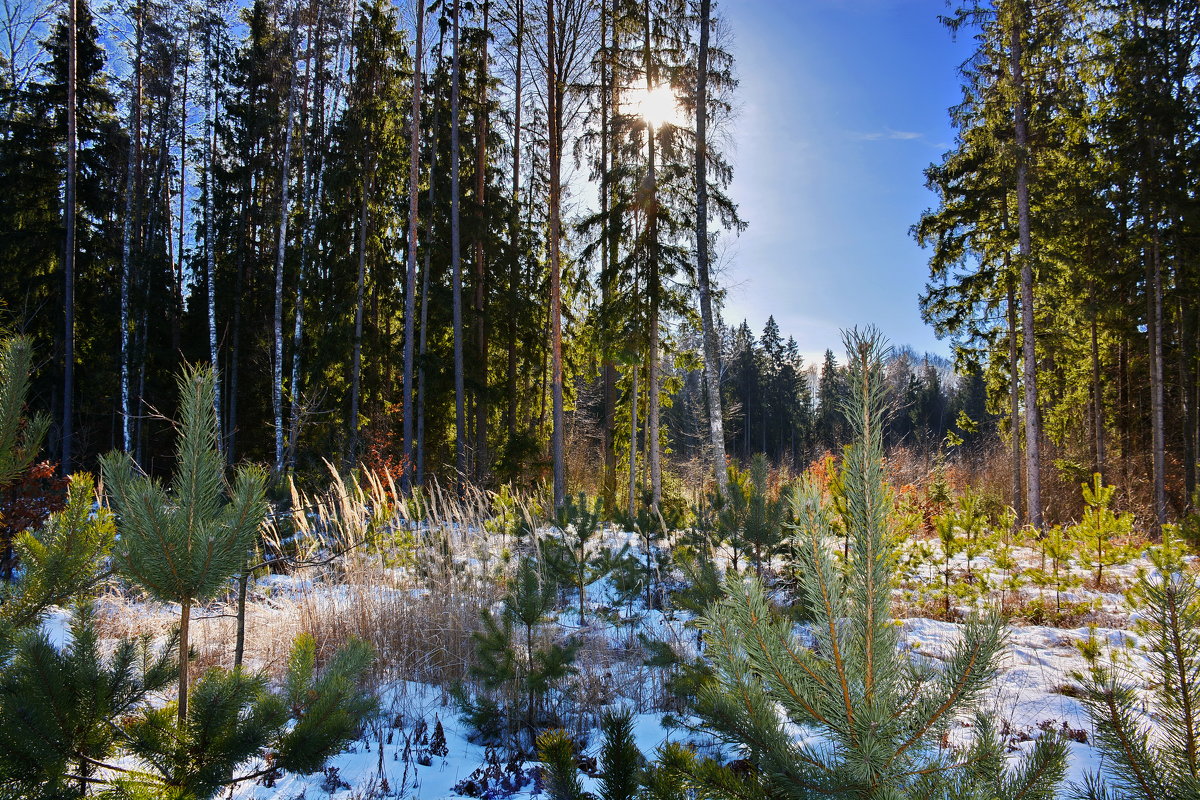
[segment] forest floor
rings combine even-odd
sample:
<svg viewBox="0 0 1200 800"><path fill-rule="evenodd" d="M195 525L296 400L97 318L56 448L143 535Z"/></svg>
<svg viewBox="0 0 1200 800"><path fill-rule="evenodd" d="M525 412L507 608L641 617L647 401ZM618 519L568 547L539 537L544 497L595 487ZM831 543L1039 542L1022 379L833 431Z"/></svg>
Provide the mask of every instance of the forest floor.
<svg viewBox="0 0 1200 800"><path fill-rule="evenodd" d="M423 798L537 796L534 764L473 742L449 690L455 681L467 680L480 609L500 610L493 574L503 566L504 542L465 527L457 532L455 553L442 574L366 553L339 568L263 577L252 584L247 610L247 664L274 676L281 673L293 636L308 631L330 648L351 634L371 640L379 655L380 715L348 750L330 761L325 771L309 776L284 775L273 781L241 783L226 796L232 798ZM1086 645L1126 668L1130 681L1146 692L1149 678L1125 593L1140 571L1153 568L1143 554L1109 570L1102 586L1075 585L1055 599L1055 590L1009 581L1006 590L980 590L945 613L944 600L931 600L945 576L946 563L935 569L927 560L910 559L895 597L903 650L912 658L945 659L960 632L957 622L973 601L998 602L1014 615L998 678L980 708L994 720L1016 754L1044 731L1059 730L1070 740L1069 782L1099 767L1091 725L1072 688L1074 672L1087 670ZM637 634L668 642L680 653L696 653L697 633L684 612L615 601L612 585L605 579L587 589L588 618L582 626L569 598L542 634L555 640L573 637L585 642L576 663L579 670L555 691L549 705L568 721L568 730L594 754L600 741L588 735L604 708L631 708L638 744L647 757L666 741L687 741L703 753L716 754L719 747L701 732L690 729L685 711L666 691L663 670L645 665ZM162 637L177 619L178 609L114 592L103 596L97 606L100 634L110 637L147 633ZM198 669L231 663L235 624L233 603L217 602L193 616L192 634ZM998 570L991 553L976 553L970 569L979 584L1001 586L1003 577L1036 567L1041 555L1030 546L1005 549L1006 571ZM1023 623L1020 608L1047 608L1068 608L1055 625ZM945 743L954 748L971 740L971 720L962 718ZM53 639L62 640L67 614L59 611L45 622ZM967 567L961 553L947 567L961 585ZM609 530L608 544L637 543L635 535ZM431 743L439 723L446 737L445 753ZM1076 566L1074 583L1085 584L1089 572Z"/></svg>

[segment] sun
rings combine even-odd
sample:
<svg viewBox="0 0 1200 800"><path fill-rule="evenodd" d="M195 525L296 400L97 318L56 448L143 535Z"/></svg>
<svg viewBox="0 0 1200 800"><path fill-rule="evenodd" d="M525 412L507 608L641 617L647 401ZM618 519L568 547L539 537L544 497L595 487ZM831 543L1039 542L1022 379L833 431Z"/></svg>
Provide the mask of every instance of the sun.
<svg viewBox="0 0 1200 800"><path fill-rule="evenodd" d="M635 87L629 91L629 100L634 114L640 117L653 128L660 129L663 125L668 124L678 127L683 123L682 114L674 94L668 84L661 84L649 90L642 87Z"/></svg>

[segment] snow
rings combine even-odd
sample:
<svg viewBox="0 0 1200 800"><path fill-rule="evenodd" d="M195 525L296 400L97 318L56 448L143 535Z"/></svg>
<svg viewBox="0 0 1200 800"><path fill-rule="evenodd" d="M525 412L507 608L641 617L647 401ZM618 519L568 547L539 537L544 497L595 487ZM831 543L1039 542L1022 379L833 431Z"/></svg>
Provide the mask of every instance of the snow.
<svg viewBox="0 0 1200 800"><path fill-rule="evenodd" d="M231 800L392 797L434 800L462 797L463 782L488 764L489 748L472 742L452 700L444 688L411 681L393 681L381 688L381 713L348 750L332 759L324 772L308 776L286 774L269 783L249 781L236 786L227 796ZM1091 625L1062 628L1040 625L1011 625L997 681L983 701L983 710L1011 740L1014 754L1029 748L1033 739L1050 729L1065 731L1071 736L1068 782L1080 782L1099 767L1091 726L1080 702L1063 691L1089 666L1078 645L1095 637L1105 655L1120 652L1135 677L1146 663L1129 628L1132 615L1122 592L1149 563L1143 558L1106 570L1113 583L1097 589L1077 586L1063 593L1063 602L1092 603ZM647 708L645 689L638 685L637 698L621 695L634 682L652 682L651 673L624 647L633 635L627 626L612 626L592 612L582 625L572 601L559 615L556 623L567 633L583 634L591 647L607 648L608 660L588 677L605 683L616 704L634 710L634 731L638 746L649 757L667 741L691 741L714 753L712 743L700 741L686 729L668 726L675 715ZM429 588L409 588L401 568L389 570L392 586L354 587L320 579L315 571L293 575L268 575L252 583L248 616L258 624L286 632L295 629L302 609L347 608L366 592L399 600L429 597ZM107 594L96 605L110 636L145 630L163 636L177 616L179 608L130 597ZM902 649L914 656L943 660L951 653L961 629L955 622L917 616L900 620ZM669 642L686 652L694 651L697 636L679 611L646 609L640 601L632 608L636 631ZM231 608L219 603L195 612L193 634L200 646L228 636ZM445 757L418 758L428 749L414 741L422 723L430 733L440 721L449 746ZM590 609L608 608L625 618L626 612L606 580L587 587L586 596ZM45 617L41 628L57 648L67 645L69 612L57 608ZM910 577L909 592L938 584L923 564ZM530 779L533 762L516 769L526 783L513 797L532 797L536 786ZM1035 564L1039 556L1033 549L1013 547L1013 555L1022 566ZM605 545L637 544L637 535L608 531ZM255 668L278 667L281 654L260 654L249 662ZM976 555L971 567L984 575L997 572L993 559ZM488 542L479 542L482 557L465 560L480 570L489 569ZM966 719L951 738L954 744L967 744L972 734ZM598 752L599 740L591 731L572 730L588 739L590 753ZM1017 591L1032 597L1047 590L1026 586ZM496 775L509 768L503 755L493 771ZM595 790L594 780L585 779L585 789ZM1087 569L1073 568L1079 577L1087 577Z"/></svg>

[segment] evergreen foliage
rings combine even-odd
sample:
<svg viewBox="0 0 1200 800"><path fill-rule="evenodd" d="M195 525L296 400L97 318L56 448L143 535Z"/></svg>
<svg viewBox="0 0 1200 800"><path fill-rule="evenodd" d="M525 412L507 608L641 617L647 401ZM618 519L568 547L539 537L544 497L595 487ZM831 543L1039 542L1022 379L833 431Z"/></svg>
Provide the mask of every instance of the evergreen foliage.
<svg viewBox="0 0 1200 800"><path fill-rule="evenodd" d="M768 466L765 455L760 453L752 460L749 472L749 493L745 500L747 511L745 525L740 537L750 551L757 578L762 579L764 564L768 566L783 537L784 504L777 491L773 494L768 484Z"/></svg>
<svg viewBox="0 0 1200 800"><path fill-rule="evenodd" d="M556 729L546 731L539 735L536 742L539 760L545 765L547 794L550 800L584 800L585 795L579 775L576 759L574 742L566 731Z"/></svg>
<svg viewBox="0 0 1200 800"><path fill-rule="evenodd" d="M602 518L602 505L599 498L590 502L582 492L576 497L567 497L565 501L556 511L556 524L560 537L543 545L543 552L547 554L565 584L571 587L577 595L579 620L583 625L586 612L586 588L606 576L608 565L612 563L612 554L598 551L594 543Z"/></svg>
<svg viewBox="0 0 1200 800"><path fill-rule="evenodd" d="M33 360L32 345L28 339L19 337L0 338L0 489L4 488L27 469L37 455L50 422L48 415L40 413L28 418L26 411Z"/></svg>
<svg viewBox="0 0 1200 800"><path fill-rule="evenodd" d="M707 726L728 742L741 746L761 770L769 791L785 797L841 796L867 798L923 797L962 778L956 767L963 766L939 747L940 738L957 715L973 706L996 674L996 658L1004 642L1003 623L995 614L972 618L964 625L962 638L942 670L905 657L898 650L897 630L889 611L896 548L890 521L892 502L883 474L882 432L885 409L880 372L884 347L878 334L853 332L846 337L850 363L847 417L856 444L848 451L845 484L849 545L846 565L840 564L830 544L835 532L816 486L804 482L792 499L800 548L799 588L814 616L802 639L771 607L758 580L727 577L727 598L715 605L701 622L715 675L701 691L698 711ZM1064 754L1044 753L1053 769L1039 771L1029 779L1039 786L1053 785L1062 776ZM818 738L796 738L788 722L820 734ZM1037 748L1059 747L1052 737L1046 737Z"/></svg>
<svg viewBox="0 0 1200 800"><path fill-rule="evenodd" d="M63 650L50 641L43 631L28 631L18 639L11 658L0 672L0 797L82 797L93 774L126 740L126 732L116 722L141 711L149 693L167 688L176 673L176 639L170 638L158 648L152 648L148 637L119 641L115 650L105 657L95 630L92 608L83 602L74 611Z"/></svg>
<svg viewBox="0 0 1200 800"><path fill-rule="evenodd" d="M36 625L50 606L67 604L90 590L102 575L101 562L111 546L114 533L110 514L103 509L93 511L95 492L92 477L78 473L69 486L66 506L37 530L22 532L9 546L14 547L21 567L20 581L0 586L0 668L5 665L16 636ZM28 467L36 455L48 423L46 416L25 417L25 406L32 366L32 357L28 339L13 338L0 340L0 490Z"/></svg>
<svg viewBox="0 0 1200 800"><path fill-rule="evenodd" d="M291 652L281 698L289 715L295 722L276 748L275 764L285 770L308 775L319 770L330 756L340 751L354 739L376 708L377 700L364 686L373 658L372 648L364 642L354 641L335 653L319 671L316 667L316 641L310 634L298 637Z"/></svg>
<svg viewBox="0 0 1200 800"><path fill-rule="evenodd" d="M598 782L598 792L600 800L636 800L644 766L644 759L634 740L632 713L627 711L605 712L600 719L600 728L603 738L598 765L600 772Z"/></svg>
<svg viewBox="0 0 1200 800"><path fill-rule="evenodd" d="M1123 564L1128 558L1127 549L1117 540L1132 533L1133 520L1131 514L1117 514L1110 508L1116 487L1104 485L1100 473L1095 473L1091 483L1082 483L1082 489L1085 511L1079 524L1072 527L1069 534L1079 542L1084 562L1095 569L1094 583L1098 589L1102 587L1104 568Z"/></svg>
<svg viewBox="0 0 1200 800"><path fill-rule="evenodd" d="M264 472L250 465L239 468L231 485L225 480L224 463L217 445L218 433L214 408L215 375L211 369L194 367L183 370L178 380L181 414L176 475L169 489L157 480L139 473L127 452L110 454L101 460L104 480L118 517L120 540L113 553L118 572L161 601L181 604L180 636L179 715L181 724L187 715L188 671L188 624L192 604L210 599L245 565L256 534L267 513Z"/></svg>
<svg viewBox="0 0 1200 800"><path fill-rule="evenodd" d="M180 721L173 706L148 710L124 726L126 747L144 766L134 774L121 773L115 781L116 795L134 798L158 796L208 800L227 786L284 769L301 774L313 774L354 739L376 709L376 701L364 684L373 655L369 646L356 640L337 652L320 671L314 668L315 642L304 635L293 645L281 693L271 692L264 677L239 670L209 669L196 681L186 718Z"/></svg>
<svg viewBox="0 0 1200 800"><path fill-rule="evenodd" d="M103 508L93 509L96 497L93 481L88 475L80 473L73 476L65 508L51 516L45 525L36 531L27 531L19 536L15 545L22 567L21 581L0 589L0 666L4 664L6 650L15 635L36 625L47 608L56 605L67 605L90 591L104 574L101 564L113 544L114 530L111 514Z"/></svg>
<svg viewBox="0 0 1200 800"><path fill-rule="evenodd" d="M1074 796L1083 800L1200 798L1200 587L1184 567L1178 551L1165 546L1152 555L1155 571L1141 575L1131 595L1139 610L1138 626L1150 664L1150 678L1153 689L1148 706L1134 685L1127 667L1095 661L1087 672L1078 676L1084 704L1095 728L1094 744L1102 756L1100 774L1089 775L1084 784L1073 786ZM1156 730L1149 726L1153 718Z"/></svg>
<svg viewBox="0 0 1200 800"><path fill-rule="evenodd" d="M545 572L545 565L526 555L520 559L504 599L504 609L498 616L485 609L481 614L484 629L473 634L478 662L470 671L484 691L473 695L461 686L455 693L464 717L484 741L493 742L505 731L511 736L527 736L529 742L534 738L545 694L558 682L574 672L573 662L580 644L574 641L563 643L546 640L542 628L557 599L557 585Z"/></svg>

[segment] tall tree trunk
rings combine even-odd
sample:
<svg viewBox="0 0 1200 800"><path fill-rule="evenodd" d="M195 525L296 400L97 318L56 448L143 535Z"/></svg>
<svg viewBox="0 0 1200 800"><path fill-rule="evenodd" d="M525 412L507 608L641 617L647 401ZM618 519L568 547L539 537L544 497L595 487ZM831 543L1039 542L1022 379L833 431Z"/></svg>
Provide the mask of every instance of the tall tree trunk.
<svg viewBox="0 0 1200 800"><path fill-rule="evenodd" d="M562 506L566 491L563 392L560 264L561 126L562 122L559 91L559 81L557 61L555 0L546 0L547 24L547 85L549 168L549 220L551 349L552 435L553 488L555 507Z"/></svg>
<svg viewBox="0 0 1200 800"><path fill-rule="evenodd" d="M187 175L187 138L189 65L191 54L192 27L189 19L183 49L179 142L180 151L179 166L179 178L177 258L175 266L173 287L175 307L172 311L171 326L172 351L175 355L181 353L182 332L181 325L185 302L184 293Z"/></svg>
<svg viewBox="0 0 1200 800"><path fill-rule="evenodd" d="M659 257L656 153L656 132L652 124L647 120L648 158L648 181L647 221L649 248L649 293L648 400L646 435L653 507L656 511L661 503L662 491L660 424L660 403L661 371L659 347L660 343L660 330L661 283ZM646 69L646 90L649 94L656 88L651 47L651 16L650 1L646 0L644 7L644 57Z"/></svg>
<svg viewBox="0 0 1200 800"><path fill-rule="evenodd" d="M233 463L236 459L237 430L238 418L238 391L240 372L240 351L243 310L243 296L246 280L246 252L251 246L250 227L251 188L248 184L243 187L243 204L239 235L240 244L237 248L235 285L233 299L233 315L230 347L227 410L227 439L226 460Z"/></svg>
<svg viewBox="0 0 1200 800"><path fill-rule="evenodd" d="M421 312L418 369L417 408L417 438L416 479L417 485L424 485L426 411L425 410L426 380L425 362L428 340L428 305L431 263L430 248L427 247L424 254L421 284ZM438 132L440 128L440 104L435 104L433 123L430 130L430 143L428 204L431 212L435 205L436 199L435 189L436 185ZM439 27L439 35L436 56L434 60L436 65L441 65L444 49L444 28ZM428 224L427 236L433 241L433 218L431 214Z"/></svg>
<svg viewBox="0 0 1200 800"><path fill-rule="evenodd" d="M709 268L707 207L708 198L707 175L707 125L708 59L711 9L711 0L700 0L699 26L700 30L697 73L695 166L697 195L696 220L697 271L705 356L705 376L708 405L710 442L712 450L714 475L719 492L723 495L728 491L720 383L720 352L713 316Z"/></svg>
<svg viewBox="0 0 1200 800"><path fill-rule="evenodd" d="M295 50L298 39L299 9L298 4L294 10L288 42L288 55L289 85L285 113L286 117L280 180L280 209L277 233L274 285L273 349L272 356L272 408L274 416L274 476L277 481L283 475L284 467L283 353L283 299L285 263L290 206L290 175L292 143L294 130L295 100L297 77Z"/></svg>
<svg viewBox="0 0 1200 800"><path fill-rule="evenodd" d="M636 497L637 477L638 425L638 404L639 400L638 373L638 368L635 364L632 368L630 411L631 422L630 430L628 505L630 518L635 520L637 509Z"/></svg>
<svg viewBox="0 0 1200 800"><path fill-rule="evenodd" d="M512 204L509 234L510 262L509 291L510 296L509 335L507 354L507 400L505 424L510 443L515 438L518 400L517 355L519 329L516 311L519 297L520 263L521 154L522 138L524 31L524 0L514 0L515 28L514 121L512 139Z"/></svg>
<svg viewBox="0 0 1200 800"><path fill-rule="evenodd" d="M1180 399L1182 410L1185 507L1192 511L1192 497L1196 487L1196 421L1194 360L1195 346L1195 313L1190 303L1181 298L1177 307L1178 318Z"/></svg>
<svg viewBox="0 0 1200 800"><path fill-rule="evenodd" d="M126 170L126 192L122 233L122 251L120 301L120 321L121 331L120 354L120 391L122 440L122 450L127 453L132 453L132 417L130 381L131 337L131 312L133 229L136 190L135 183L136 165L141 158L140 151L142 112L142 54L144 38L144 23L145 3L138 4L135 40L135 56L133 68L133 85L130 97L130 131Z"/></svg>
<svg viewBox="0 0 1200 800"><path fill-rule="evenodd" d="M1148 303L1148 330L1150 365L1150 375L1153 481L1155 524L1154 532L1159 535L1166 520L1165 472L1164 396L1163 381L1163 304L1161 254L1161 247L1157 216L1151 219L1151 249L1147 275Z"/></svg>
<svg viewBox="0 0 1200 800"><path fill-rule="evenodd" d="M68 26L68 40L66 116L67 128L65 193L64 307L65 313L64 348L64 363L61 470L64 475L70 474L73 464L72 446L73 442L74 352L74 314L76 195L77 116L76 112L77 36L76 0L67 0Z"/></svg>
<svg viewBox="0 0 1200 800"><path fill-rule="evenodd" d="M488 127L488 73L487 69L490 1L481 0L483 23L480 61L477 78L479 95L476 113L476 128L475 199L478 216L476 240L474 244L475 258L474 293L477 371L475 395L475 440L473 470L476 480L482 482L488 470L488 449L487 428L489 404L488 399L488 328L486 310L486 269L484 239L486 226L486 184Z"/></svg>
<svg viewBox="0 0 1200 800"><path fill-rule="evenodd" d="M314 19L309 30L305 71L304 114L303 136L314 129L318 136L315 148L311 151L302 145L301 170L303 227L298 256L298 267L295 300L290 387L291 401L286 453L286 466L290 471L295 469L302 423L304 397L301 376L303 347L305 288L308 260L312 247L316 215L323 196L323 168L327 130L325 122L324 50L322 46L325 17L322 4L315 1L310 6ZM308 152L312 152L311 164Z"/></svg>
<svg viewBox="0 0 1200 800"><path fill-rule="evenodd" d="M604 311L601 322L604 333L602 375L602 448L603 464L602 495L606 509L616 509L617 475L617 462L615 444L617 377L613 356L614 343L607 338L612 331L612 293L616 272L617 243L614 236L615 227L609 217L616 213L612 199L613 125L611 120L619 98L615 77L615 13L610 0L601 0L600 81L600 174L601 182L599 193L602 225L601 248L601 306Z"/></svg>
<svg viewBox="0 0 1200 800"><path fill-rule="evenodd" d="M466 433L462 315L462 280L460 226L460 31L460 0L452 0L452 52L451 122L451 252L453 279L452 295L455 401L455 453L456 481L461 493L466 475L465 450L465 437Z"/></svg>
<svg viewBox="0 0 1200 800"><path fill-rule="evenodd" d="M358 260L352 358L351 377L350 436L346 465L351 466L357 463L360 420L362 360L361 356L363 329L365 281L366 277L366 256L369 215L369 201L371 190L373 166L373 156L368 154L367 173L363 180L358 235Z"/></svg>
<svg viewBox="0 0 1200 800"><path fill-rule="evenodd" d="M1092 317L1090 327L1090 353L1092 369L1092 377L1094 444L1096 465L1095 470L1104 478L1106 471L1105 421L1098 338L1098 304L1093 296Z"/></svg>
<svg viewBox="0 0 1200 800"><path fill-rule="evenodd" d="M215 264L216 236L214 225L215 212L214 203L216 155L217 84L219 79L219 44L212 43L213 33L210 28L206 42L210 64L206 116L207 163L205 174L205 275L207 320L210 363L215 375L214 384L214 408L218 430L217 444L219 453L225 454L225 437L228 433L221 427L224 416L221 400L221 378L219 362L215 295Z"/></svg>
<svg viewBox="0 0 1200 800"><path fill-rule="evenodd" d="M1034 318L1034 274L1031 241L1030 201L1028 181L1029 141L1026 116L1028 103L1023 73L1023 47L1021 32L1024 16L1024 0L1015 0L1015 6L1021 13L1012 19L1010 58L1015 97L1014 107L1015 141L1017 151L1016 190L1018 209L1019 252L1021 264L1021 301L1024 369L1025 433L1027 513L1029 524L1040 530L1043 523L1040 487L1040 423L1037 400L1037 371Z"/></svg>
<svg viewBox="0 0 1200 800"><path fill-rule="evenodd" d="M1013 282L1010 277L1006 296L1010 371L1010 435L1012 442L1012 486L1013 508L1015 512L1014 527L1018 531L1024 523L1022 488L1021 410L1020 405L1020 360L1018 346L1017 302Z"/></svg>
<svg viewBox="0 0 1200 800"><path fill-rule="evenodd" d="M406 491L410 488L413 473L414 441L413 396L415 314L419 209L419 181L421 114L421 93L423 58L425 8L422 0L416 6L415 54L414 60L411 109L408 189L409 197L405 291L405 302L403 384L403 464L402 486Z"/></svg>

